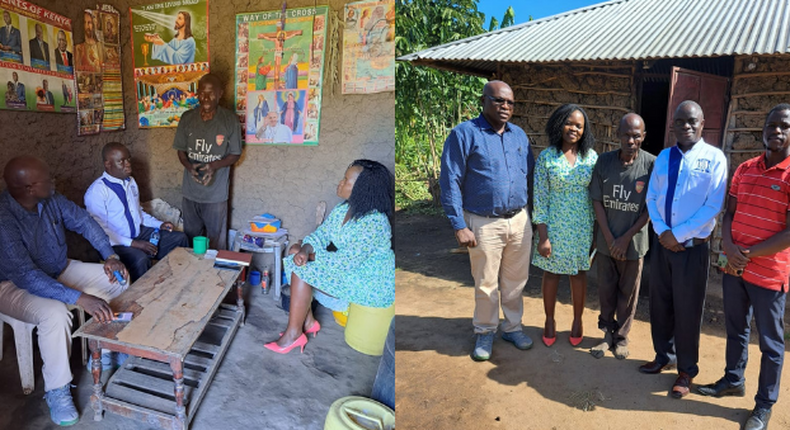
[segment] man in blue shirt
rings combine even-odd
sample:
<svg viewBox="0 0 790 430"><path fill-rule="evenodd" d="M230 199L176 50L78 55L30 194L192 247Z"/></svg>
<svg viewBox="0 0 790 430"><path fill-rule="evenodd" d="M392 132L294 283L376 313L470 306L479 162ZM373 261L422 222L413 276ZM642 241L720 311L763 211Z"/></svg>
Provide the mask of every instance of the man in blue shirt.
<svg viewBox="0 0 790 430"><path fill-rule="evenodd" d="M0 272L0 313L37 326L39 347L44 365L42 369L47 401L53 422L59 425L71 425L79 420L69 389L72 378L68 356L71 344L71 315L66 308L67 304L80 306L100 322L112 321L113 314L108 302L126 289L115 280L114 271L119 271L124 279L128 279L128 273L113 251L106 235L86 211L55 192L47 164L29 155L11 159L4 169L4 178L8 189L0 194ZM65 229L79 233L97 249L106 261L105 265L86 263L67 259Z"/></svg>
<svg viewBox="0 0 790 430"><path fill-rule="evenodd" d="M681 398L688 394L691 381L698 373L700 333L709 265L709 240L725 198L728 172L726 159L721 150L706 143L702 138L705 120L701 108L695 101L686 100L679 105L673 116L673 129L678 145L663 150L656 159L650 180L646 197L648 211L656 236L654 243L659 243L651 257L650 284L650 320L655 359L639 367L641 373L656 374L676 364L679 375L671 390L672 397Z"/></svg>
<svg viewBox="0 0 790 430"><path fill-rule="evenodd" d="M442 205L452 225L459 245L468 247L472 274L475 281L475 309L473 321L476 343L472 358L478 361L488 360L491 355L494 336L498 328L500 302L504 314L503 339L524 350L531 348L532 340L522 332L521 320L523 313L522 291L528 279L532 236L531 218L528 209L531 193L534 159L528 138L521 128L508 122L513 113L514 97L509 85L501 81L491 81L485 85L482 96L483 112L477 118L464 122L452 130L444 145L440 180Z"/></svg>

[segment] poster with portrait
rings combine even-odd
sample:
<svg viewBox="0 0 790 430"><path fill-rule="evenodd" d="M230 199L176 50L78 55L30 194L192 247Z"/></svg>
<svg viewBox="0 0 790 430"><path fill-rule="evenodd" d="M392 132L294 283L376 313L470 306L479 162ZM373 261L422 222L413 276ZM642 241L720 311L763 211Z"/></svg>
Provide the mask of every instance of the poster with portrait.
<svg viewBox="0 0 790 430"><path fill-rule="evenodd" d="M138 127L143 128L177 127L181 116L184 112L198 105L197 88L199 79L209 72L208 0L174 0L130 8L135 81L138 109Z"/></svg>
<svg viewBox="0 0 790 430"><path fill-rule="evenodd" d="M380 1L364 1L346 4L344 12L342 94L367 94L395 90L394 70L395 66L395 17L394 0Z"/></svg>
<svg viewBox="0 0 790 430"><path fill-rule="evenodd" d="M76 100L74 85L72 22L67 18L23 0L0 2L0 11L3 20L0 32L0 82L3 96L0 100L0 109L4 109L76 113Z"/></svg>
<svg viewBox="0 0 790 430"><path fill-rule="evenodd" d="M273 144L314 146L318 144L325 47L328 7L319 6L253 13L238 14L236 21L236 36L235 99L236 109L245 131L246 144Z"/></svg>
<svg viewBox="0 0 790 430"><path fill-rule="evenodd" d="M83 42L75 46L75 61L78 107L78 135L98 134L102 131L120 130L125 128L121 74L120 42L118 32L120 13L110 5L102 4L96 9L84 10L82 15L83 23Z"/></svg>

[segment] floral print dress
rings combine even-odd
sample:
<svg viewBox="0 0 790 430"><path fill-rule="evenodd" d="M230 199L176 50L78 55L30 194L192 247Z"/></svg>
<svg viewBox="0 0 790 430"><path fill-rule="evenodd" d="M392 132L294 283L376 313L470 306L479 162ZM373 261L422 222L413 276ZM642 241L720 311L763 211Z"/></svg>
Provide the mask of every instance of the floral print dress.
<svg viewBox="0 0 790 430"><path fill-rule="evenodd" d="M369 307L386 308L393 304L395 296L395 259L391 244L391 227L387 216L377 211L354 220L342 223L350 206L344 202L335 207L325 221L312 233L303 239L303 243L312 245L315 253L315 261L308 262L302 266L295 266L292 255L284 259L284 271L294 273L300 278L325 294L316 293L315 297L324 305L334 310L338 310L338 302L349 302ZM326 249L333 243L336 250L330 251Z"/></svg>
<svg viewBox="0 0 790 430"><path fill-rule="evenodd" d="M536 231L535 238L533 265L551 273L575 275L580 271L586 271L590 269L589 255L593 234L594 212L588 189L594 167L598 157L596 152L590 149L585 157L578 156L575 164L571 166L564 154L554 147L549 147L541 152L536 161L535 174L533 223L538 224L546 224L552 252L548 258L541 256L537 251L539 236Z"/></svg>

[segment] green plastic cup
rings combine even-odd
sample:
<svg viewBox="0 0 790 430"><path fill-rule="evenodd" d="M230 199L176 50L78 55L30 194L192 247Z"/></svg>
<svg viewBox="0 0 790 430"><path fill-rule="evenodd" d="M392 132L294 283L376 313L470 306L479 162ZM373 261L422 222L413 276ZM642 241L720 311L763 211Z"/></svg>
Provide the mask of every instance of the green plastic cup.
<svg viewBox="0 0 790 430"><path fill-rule="evenodd" d="M195 254L200 255L205 254L207 250L208 246L208 238L204 236L196 236L193 240L193 250Z"/></svg>

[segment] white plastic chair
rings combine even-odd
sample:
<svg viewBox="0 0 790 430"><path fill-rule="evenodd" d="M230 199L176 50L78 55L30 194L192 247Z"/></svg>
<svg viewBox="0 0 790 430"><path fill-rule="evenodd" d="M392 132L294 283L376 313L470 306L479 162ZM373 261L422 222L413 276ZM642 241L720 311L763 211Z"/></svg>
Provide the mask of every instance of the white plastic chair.
<svg viewBox="0 0 790 430"><path fill-rule="evenodd" d="M34 380L33 357L32 331L35 325L23 322L1 313L0 314L0 342L3 339L4 327L3 321L12 327L15 341L17 358L23 392L26 395L30 394L34 389L35 384ZM3 357L3 352L0 344L0 361Z"/></svg>
<svg viewBox="0 0 790 430"><path fill-rule="evenodd" d="M3 357L2 343L4 332L4 322L11 326L14 336L18 364L23 392L26 396L34 390L35 384L33 361L33 343L32 332L35 327L35 325L21 321L7 315L0 313L0 361ZM68 305L69 311L76 309L78 312L78 318L80 326L85 323L85 313L83 309L75 305ZM81 338L83 365L86 365L88 360L87 339Z"/></svg>

